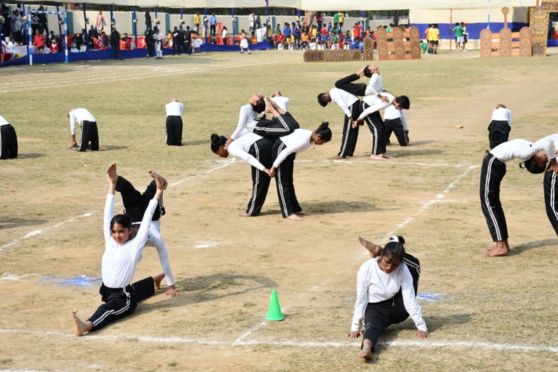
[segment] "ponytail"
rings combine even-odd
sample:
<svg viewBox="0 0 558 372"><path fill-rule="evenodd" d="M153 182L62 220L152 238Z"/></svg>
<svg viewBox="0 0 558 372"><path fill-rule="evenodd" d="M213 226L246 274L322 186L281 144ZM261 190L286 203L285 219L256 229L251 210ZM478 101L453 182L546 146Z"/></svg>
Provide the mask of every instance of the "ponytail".
<svg viewBox="0 0 558 372"><path fill-rule="evenodd" d="M332 133L328 122L322 122L315 132L324 142L328 142L330 141L332 137Z"/></svg>

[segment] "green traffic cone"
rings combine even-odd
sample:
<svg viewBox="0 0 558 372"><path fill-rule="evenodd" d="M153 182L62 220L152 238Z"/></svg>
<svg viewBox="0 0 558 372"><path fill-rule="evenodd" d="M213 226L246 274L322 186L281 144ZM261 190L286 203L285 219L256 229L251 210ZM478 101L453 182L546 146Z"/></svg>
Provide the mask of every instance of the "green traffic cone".
<svg viewBox="0 0 558 372"><path fill-rule="evenodd" d="M270 298L269 306L266 318L266 320L273 321L280 321L284 319L285 317L282 313L276 289L273 289Z"/></svg>

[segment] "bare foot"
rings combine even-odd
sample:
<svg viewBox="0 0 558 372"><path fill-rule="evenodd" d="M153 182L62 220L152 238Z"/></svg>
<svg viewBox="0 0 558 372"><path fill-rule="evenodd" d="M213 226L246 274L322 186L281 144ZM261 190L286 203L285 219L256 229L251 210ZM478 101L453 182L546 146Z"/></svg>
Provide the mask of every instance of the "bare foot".
<svg viewBox="0 0 558 372"><path fill-rule="evenodd" d="M249 214L245 212L242 212L238 215L241 217L251 217L251 215L249 215Z"/></svg>
<svg viewBox="0 0 558 372"><path fill-rule="evenodd" d="M303 218L298 215L294 213L290 215L286 218L290 220L299 221L303 219Z"/></svg>
<svg viewBox="0 0 558 372"><path fill-rule="evenodd" d="M382 251L382 247L376 244L371 242L360 236L358 238L359 243L369 251L372 258L374 258L380 255Z"/></svg>
<svg viewBox="0 0 558 372"><path fill-rule="evenodd" d="M498 246L494 248L488 251L487 251L486 255L489 257L499 257L506 256L509 254L510 250L505 246Z"/></svg>
<svg viewBox="0 0 558 372"><path fill-rule="evenodd" d="M164 272L153 277L155 290L159 290L160 289L160 285L162 280L165 276Z"/></svg>
<svg viewBox="0 0 558 372"><path fill-rule="evenodd" d="M153 171L149 171L149 173L151 176L155 181L158 189L163 190L165 190L166 189L168 184L165 178L159 175L157 172Z"/></svg>
<svg viewBox="0 0 558 372"><path fill-rule="evenodd" d="M382 157L386 159L390 159L395 156L390 156L384 153L385 154L381 154Z"/></svg>
<svg viewBox="0 0 558 372"><path fill-rule="evenodd" d="M380 155L371 155L370 158L372 160L386 160L386 158Z"/></svg>
<svg viewBox="0 0 558 372"><path fill-rule="evenodd" d="M367 362L371 361L372 357L372 346L373 346L371 341L367 339L366 338L363 342L363 346L361 351L359 353L359 357L363 359L363 361Z"/></svg>
<svg viewBox="0 0 558 372"><path fill-rule="evenodd" d="M76 142L72 142L69 148L70 149L78 148L78 146Z"/></svg>
<svg viewBox="0 0 558 372"><path fill-rule="evenodd" d="M118 176L117 173L116 163L111 163L113 164L110 164L106 171L107 175L107 179L113 184L116 184Z"/></svg>
<svg viewBox="0 0 558 372"><path fill-rule="evenodd" d="M77 315L77 309L72 311L72 319L74 323L74 327L75 335L79 337L80 336L81 336L85 333L90 331L93 327L92 323L89 321L85 322L81 321Z"/></svg>

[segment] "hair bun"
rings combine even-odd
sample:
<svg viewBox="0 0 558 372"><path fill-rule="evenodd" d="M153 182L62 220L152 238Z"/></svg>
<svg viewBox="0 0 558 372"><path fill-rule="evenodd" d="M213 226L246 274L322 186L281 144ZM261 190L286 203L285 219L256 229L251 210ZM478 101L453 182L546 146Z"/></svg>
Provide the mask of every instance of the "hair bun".
<svg viewBox="0 0 558 372"><path fill-rule="evenodd" d="M219 135L218 135L214 133L212 134L211 134L210 138L212 143L214 143L218 141L219 139Z"/></svg>

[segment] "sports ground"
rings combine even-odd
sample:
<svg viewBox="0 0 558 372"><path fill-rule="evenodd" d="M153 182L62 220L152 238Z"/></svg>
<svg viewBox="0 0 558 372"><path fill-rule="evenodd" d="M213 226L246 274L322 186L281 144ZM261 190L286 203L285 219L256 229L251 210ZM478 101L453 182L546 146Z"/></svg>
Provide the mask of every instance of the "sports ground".
<svg viewBox="0 0 558 372"><path fill-rule="evenodd" d="M270 51L249 55L213 53L151 61L137 59L0 69L0 113L14 125L18 135L20 157L0 164L0 370L139 370L144 371L197 370L436 370L549 371L558 369L558 294L556 274L558 241L545 213L541 175L530 175L511 161L500 192L510 231L511 256L487 259L484 253L490 242L478 195L480 164L488 144L487 127L493 107L502 102L514 111L511 138L534 140L556 132L558 96L557 54L545 57L481 59L476 51L428 56L416 61L378 62L387 91L410 96L410 147L388 146L392 161L369 161L371 136L362 126L354 158L335 160L341 139L342 113L334 104L322 109L316 101L316 95L331 88L337 79L359 69L364 63L304 63L300 52ZM104 171L110 162L140 189L149 182L148 169L155 169L169 180L162 227L180 297L168 298L162 293L140 305L134 315L98 332L78 338L73 335L69 311L78 307L80 316L88 317L100 303L98 288L103 247L102 210L107 189ZM237 160L217 158L208 147L211 132L228 135L235 129L239 108L255 92L270 94L277 88L290 98L289 109L304 128L315 129L322 120L331 122L333 141L298 155L295 170L297 197L308 215L300 222L283 220L272 183L261 217L238 217L250 198L250 166ZM389 329L370 364L363 364L356 355L361 342L347 339L354 304L356 271L368 254L356 241L359 234L381 244L393 233L405 236L407 250L422 261L419 300L431 336L426 340L417 339L411 319ZM101 152L71 152L67 112L73 107L86 107L98 118ZM173 96L185 102L183 147L165 147L164 106ZM162 271L154 248L147 247L134 278L138 279ZM271 291L277 288L285 320L276 323L264 321Z"/></svg>

